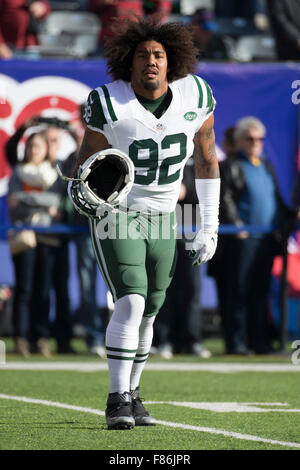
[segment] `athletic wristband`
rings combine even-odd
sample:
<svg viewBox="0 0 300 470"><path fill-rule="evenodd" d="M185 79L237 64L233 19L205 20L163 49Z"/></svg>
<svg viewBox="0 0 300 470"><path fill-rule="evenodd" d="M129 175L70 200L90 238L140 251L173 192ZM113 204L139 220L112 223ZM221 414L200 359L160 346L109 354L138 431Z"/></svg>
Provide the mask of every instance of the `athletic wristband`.
<svg viewBox="0 0 300 470"><path fill-rule="evenodd" d="M218 221L219 211L220 187L220 178L213 178L211 179L195 179L195 187L199 202L200 215L201 225L201 230L205 233L218 232L219 219Z"/></svg>

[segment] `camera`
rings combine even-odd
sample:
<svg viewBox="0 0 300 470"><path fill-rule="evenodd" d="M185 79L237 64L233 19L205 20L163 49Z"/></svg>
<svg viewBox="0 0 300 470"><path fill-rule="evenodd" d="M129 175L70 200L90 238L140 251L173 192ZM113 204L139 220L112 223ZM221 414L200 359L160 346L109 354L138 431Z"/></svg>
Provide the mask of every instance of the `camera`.
<svg viewBox="0 0 300 470"><path fill-rule="evenodd" d="M55 117L39 117L36 119L38 123L45 124L56 127L64 129L69 130L69 122L64 120L59 119Z"/></svg>

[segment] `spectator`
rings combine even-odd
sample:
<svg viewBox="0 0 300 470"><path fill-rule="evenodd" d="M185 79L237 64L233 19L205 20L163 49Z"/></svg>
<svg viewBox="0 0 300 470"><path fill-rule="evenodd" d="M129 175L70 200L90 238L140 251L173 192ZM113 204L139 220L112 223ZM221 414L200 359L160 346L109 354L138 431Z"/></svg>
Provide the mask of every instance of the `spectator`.
<svg viewBox="0 0 300 470"><path fill-rule="evenodd" d="M56 302L54 331L53 333L57 343L57 349L58 353L68 353L73 352L70 344L72 335L70 311L70 305L68 284L69 274L69 246L68 248L69 237L62 234L48 235L40 234L39 238L44 240L49 246L50 260L48 264L48 268L51 273L51 285L54 289ZM19 142L24 134L27 130L36 126L42 126L49 145L49 160L53 167L55 166L60 145L62 129L68 129L66 122L53 118L45 118L36 116L27 120L23 125L19 127L15 133L7 142L6 147L7 157L9 162L12 167L16 165L18 161L17 149ZM60 197L60 207L55 219L56 223L64 223L66 216L65 205L67 198L64 192L64 197ZM54 188L61 193L62 185L58 185ZM73 135L73 132L69 131Z"/></svg>
<svg viewBox="0 0 300 470"><path fill-rule="evenodd" d="M56 243L52 246L51 250L52 264L51 268L52 274L52 284L55 294L55 319L53 335L55 337L57 345L57 352L61 354L66 354L75 352L71 346L72 330L70 308L69 288L68 284L69 276L69 246L70 236L66 234L55 234ZM49 143L49 155L53 168L57 163L62 164L58 159L58 153L60 148L63 129L58 122L51 125L44 131ZM67 211L68 201L65 191L61 199L59 215L55 221L63 224L67 222Z"/></svg>
<svg viewBox="0 0 300 470"><path fill-rule="evenodd" d="M271 343L269 335L268 308L268 298L273 260L280 248L279 234L288 210L284 205L278 190L275 175L270 163L266 160L263 154L263 143L266 131L264 125L255 117L245 117L236 123L235 134L237 152L234 156L224 161L222 172L221 209L223 223L233 224L241 228L245 225L253 225L265 228L272 226L275 230L271 233L255 233L244 230L233 236L227 246L227 255L230 260L230 287L226 294L226 306L224 314L224 329L226 352L230 354L248 354L252 351L259 354L271 352Z"/></svg>
<svg viewBox="0 0 300 470"><path fill-rule="evenodd" d="M96 293L97 263L94 254L91 240L88 230L86 232L78 233L74 236L77 258L77 267L80 289L79 321L86 328L86 343L90 354L105 358L104 337L104 328L103 321L100 310L97 304ZM72 204L70 219L68 220L72 225L76 225L88 228L88 219L75 211ZM63 164L62 169L63 174L70 175L75 165L77 157L77 151L74 151L66 160ZM81 126L86 127L83 115L86 104L82 104L79 109ZM84 134L79 129L77 141L79 147Z"/></svg>
<svg viewBox="0 0 300 470"><path fill-rule="evenodd" d="M300 221L300 171L298 171L293 187L291 199L292 207L295 211L297 220Z"/></svg>
<svg viewBox="0 0 300 470"><path fill-rule="evenodd" d="M203 316L200 302L201 284L201 270L200 266L193 266L186 245L188 241L185 237L177 238L177 263L173 279L167 293L166 300L154 325L154 342L158 347L158 353L167 359L172 357L173 353L180 354L191 354L203 358L209 358L212 354L203 346ZM198 202L194 181L194 160L191 158L185 166L179 199L179 204L181 208L182 220L187 225L184 230L189 230L188 226L196 222L196 206ZM193 213L190 213L186 205L192 205ZM187 215L191 215L191 220L187 220Z"/></svg>
<svg viewBox="0 0 300 470"><path fill-rule="evenodd" d="M13 322L15 341L15 352L27 357L30 353L30 344L46 357L50 356L50 351L48 343L49 333L49 311L51 276L51 247L42 235L36 234L37 243L31 243L32 247L20 252L12 252L12 256L15 273L15 288L13 318ZM49 226L58 213L60 201L59 189L61 185L57 177L57 173L53 168L49 159L49 147L45 134L35 133L28 138L25 149L24 160L15 166L9 185L9 194L8 198L11 220L14 225Z"/></svg>
<svg viewBox="0 0 300 470"><path fill-rule="evenodd" d="M50 12L49 0L0 0L0 57L6 59L11 59L14 54L14 50L25 50L29 46L35 45L38 43L37 34L39 24L47 17Z"/></svg>
<svg viewBox="0 0 300 470"><path fill-rule="evenodd" d="M195 27L194 32L194 40L199 52L200 59L224 60L229 58L226 44L223 38L216 34L218 27L217 23L214 20L214 13L206 8L198 8L191 18L191 24Z"/></svg>
<svg viewBox="0 0 300 470"><path fill-rule="evenodd" d="M8 183L11 172L11 169L7 161L5 154L4 149L0 148L0 225L4 226L9 224L9 218L7 202ZM6 240L6 236L5 231L0 231L0 240Z"/></svg>
<svg viewBox="0 0 300 470"><path fill-rule="evenodd" d="M143 0L89 0L87 6L87 10L97 15L101 22L101 28L99 42L100 52L102 52L106 38L111 38L114 34L114 27L117 20L135 19L137 17L142 17L146 15L152 15L161 21L166 21L172 9L172 0L153 0L148 7L146 13Z"/></svg>
<svg viewBox="0 0 300 470"><path fill-rule="evenodd" d="M300 2L297 0L268 0L268 8L270 21L275 39L278 59L281 60L300 60Z"/></svg>
<svg viewBox="0 0 300 470"><path fill-rule="evenodd" d="M228 245L232 236L227 234L219 234L218 243L215 255L208 263L207 274L215 279L218 303L218 312L222 322L223 327L224 325L226 300L229 292L232 287L229 280L231 260L228 254ZM235 127L229 127L224 132L222 146L225 153L225 157L224 161L219 162L219 165L221 177L221 186L222 188L223 172L224 167L228 166L231 158L234 158L236 150L235 134ZM222 205L221 203L219 216L221 224L228 223L222 212Z"/></svg>
<svg viewBox="0 0 300 470"><path fill-rule="evenodd" d="M259 2L256 0L248 0L243 2L239 0L215 0L215 6L214 10L217 17L229 17L233 18L237 17L242 18L253 19L256 12L259 6Z"/></svg>
<svg viewBox="0 0 300 470"><path fill-rule="evenodd" d="M222 146L224 150L226 158L230 158L235 155L236 149L236 145L234 133L235 133L235 129L233 126L226 129L225 129L223 137Z"/></svg>

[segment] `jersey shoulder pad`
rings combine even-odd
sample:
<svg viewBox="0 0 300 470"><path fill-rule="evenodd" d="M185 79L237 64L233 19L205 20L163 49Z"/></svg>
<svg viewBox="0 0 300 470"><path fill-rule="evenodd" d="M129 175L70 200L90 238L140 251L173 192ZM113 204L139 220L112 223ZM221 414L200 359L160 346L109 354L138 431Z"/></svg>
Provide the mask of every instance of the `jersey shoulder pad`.
<svg viewBox="0 0 300 470"><path fill-rule="evenodd" d="M89 94L85 107L85 111L83 117L88 127L94 130L103 130L104 124L107 124L107 121L104 112L98 89L93 89Z"/></svg>
<svg viewBox="0 0 300 470"><path fill-rule="evenodd" d="M114 82L110 84L100 86L90 92L87 100L84 117L86 124L92 129L99 130L103 130L106 124L112 124L118 120L116 108L117 110L119 98L122 96L122 83Z"/></svg>
<svg viewBox="0 0 300 470"><path fill-rule="evenodd" d="M208 84L205 79L197 75L191 75L191 79L192 78L194 82L194 86L196 85L197 89L198 103L198 108L207 109L206 114L211 114L214 110L216 105L216 101L213 95L211 87Z"/></svg>

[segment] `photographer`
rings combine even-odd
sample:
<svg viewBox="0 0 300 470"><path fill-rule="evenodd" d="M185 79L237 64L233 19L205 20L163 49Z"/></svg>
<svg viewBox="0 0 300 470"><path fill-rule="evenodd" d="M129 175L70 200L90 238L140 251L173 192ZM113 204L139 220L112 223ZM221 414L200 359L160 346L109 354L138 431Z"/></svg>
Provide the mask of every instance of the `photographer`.
<svg viewBox="0 0 300 470"><path fill-rule="evenodd" d="M46 132L50 147L50 153L52 156L52 165L56 159L56 155L58 150L57 139L60 139L61 130L66 130L77 143L77 137L74 132L70 127L67 121L52 117L33 116L24 122L8 140L5 147L6 154L8 162L12 168L18 163L18 153L17 151L19 143L28 129L38 127L38 130Z"/></svg>

